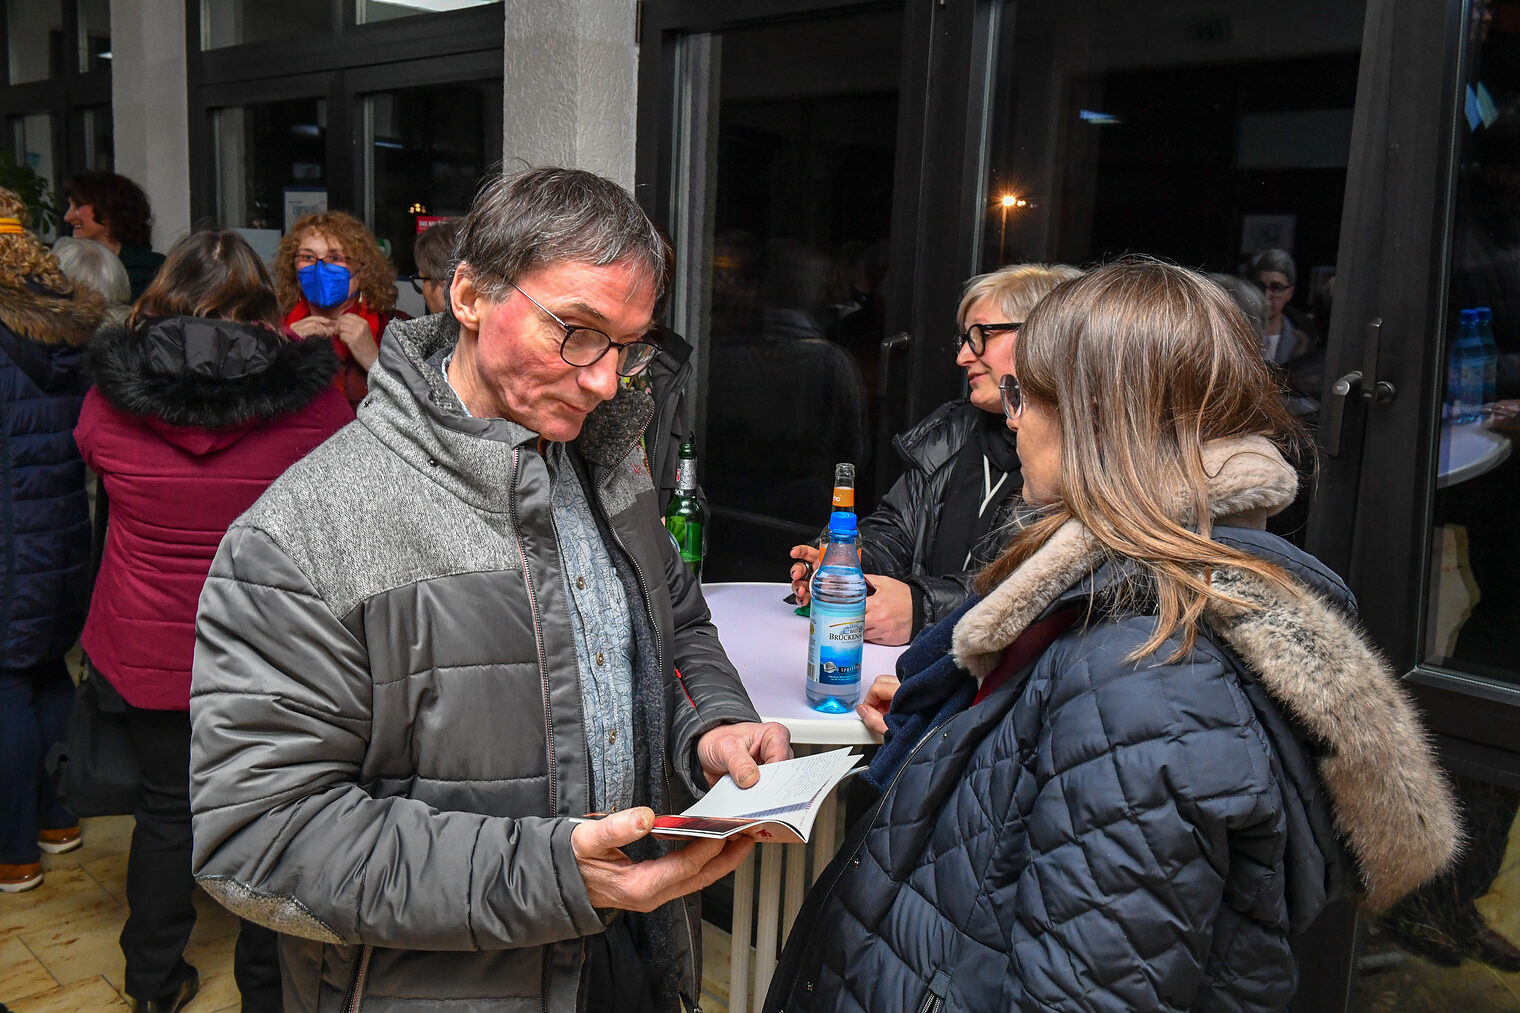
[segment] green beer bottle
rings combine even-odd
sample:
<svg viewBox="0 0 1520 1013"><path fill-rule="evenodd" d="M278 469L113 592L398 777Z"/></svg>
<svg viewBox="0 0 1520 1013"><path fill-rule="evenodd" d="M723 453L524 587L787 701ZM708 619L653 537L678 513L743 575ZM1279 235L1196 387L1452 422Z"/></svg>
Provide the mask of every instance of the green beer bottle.
<svg viewBox="0 0 1520 1013"><path fill-rule="evenodd" d="M680 444L676 478L676 490L664 512L664 522L682 558L696 577L700 579L705 548L705 510L697 496L696 454L693 442L687 441Z"/></svg>

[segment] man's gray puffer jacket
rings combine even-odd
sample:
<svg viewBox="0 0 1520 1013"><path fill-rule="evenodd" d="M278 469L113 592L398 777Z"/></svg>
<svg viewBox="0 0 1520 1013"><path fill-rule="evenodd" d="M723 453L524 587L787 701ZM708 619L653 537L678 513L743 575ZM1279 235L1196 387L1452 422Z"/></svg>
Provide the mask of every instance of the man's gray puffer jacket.
<svg viewBox="0 0 1520 1013"><path fill-rule="evenodd" d="M577 662L550 505L549 474L532 435L508 422L464 416L429 355L457 340L457 324L445 315L392 324L356 420L286 473L227 533L201 597L191 705L195 872L201 884L232 911L282 932L287 1013L339 1010L361 993L364 1010L568 1011L577 1008L585 936L603 930L572 855L568 818L591 810L591 788ZM698 586L670 547L636 441L651 412L647 395L627 390L592 413L576 443L590 500L619 571L596 579L624 580L635 623L636 801L661 809L670 803L672 771L693 794L693 745L716 723L758 720L719 643ZM676 902L650 932L654 961L687 998L698 996L697 936L690 906Z"/></svg>
<svg viewBox="0 0 1520 1013"><path fill-rule="evenodd" d="M821 878L798 917L763 1007L770 1013L885 1010L1098 1013L1146 1011L1281 1011L1293 994L1296 971L1287 936L1304 929L1330 900L1359 886L1375 911L1443 869L1461 840L1453 804L1416 714L1387 667L1359 634L1346 586L1322 564L1267 532L1216 526L1213 540L1279 566L1304 593L1298 595L1241 567L1219 567L1210 578L1226 599L1208 602L1200 635L1186 651L1179 634L1137 661L1130 658L1157 628L1134 563L1108 555L1080 523L1072 519L989 594L952 619L950 664L983 679L1031 623L1070 608L1078 617L1025 670L922 736L871 814ZM1297 492L1297 476L1266 440L1252 436L1205 450L1211 506L1219 517L1284 506Z"/></svg>

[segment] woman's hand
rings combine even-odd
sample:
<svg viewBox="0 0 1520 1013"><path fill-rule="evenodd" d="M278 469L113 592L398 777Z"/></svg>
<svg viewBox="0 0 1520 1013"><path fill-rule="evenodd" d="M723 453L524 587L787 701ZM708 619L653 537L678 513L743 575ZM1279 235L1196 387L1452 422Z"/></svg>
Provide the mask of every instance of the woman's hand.
<svg viewBox="0 0 1520 1013"><path fill-rule="evenodd" d="M911 638L913 618L912 593L909 585L902 581L882 575L870 574L866 578L875 588L875 593L867 597L864 630L864 639L871 643L894 646L907 644Z"/></svg>
<svg viewBox="0 0 1520 1013"><path fill-rule="evenodd" d="M885 731L885 716L889 709L891 701L900 686L900 681L893 675L880 675L872 683L861 702L856 709L858 715L869 730L878 735L883 735Z"/></svg>
<svg viewBox="0 0 1520 1013"><path fill-rule="evenodd" d="M303 318L289 325L290 329L303 338L324 337L334 337L337 333L337 323L324 317L312 315Z"/></svg>
<svg viewBox="0 0 1520 1013"><path fill-rule="evenodd" d="M805 545L796 545L790 551L790 557L798 561L791 566L790 575L792 590L800 606L808 606L810 599L809 582L821 556L821 548Z"/></svg>
<svg viewBox="0 0 1520 1013"><path fill-rule="evenodd" d="M378 346L365 320L356 314L346 313L338 318L336 336L345 345L356 362L367 372L378 357Z"/></svg>

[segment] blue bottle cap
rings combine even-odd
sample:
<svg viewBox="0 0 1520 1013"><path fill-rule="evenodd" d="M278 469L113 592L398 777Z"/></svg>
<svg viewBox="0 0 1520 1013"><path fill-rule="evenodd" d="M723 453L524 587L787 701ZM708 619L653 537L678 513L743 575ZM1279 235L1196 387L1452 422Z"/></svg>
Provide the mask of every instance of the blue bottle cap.
<svg viewBox="0 0 1520 1013"><path fill-rule="evenodd" d="M1463 323L1470 322L1476 322L1478 315L1478 310L1469 308L1460 310L1460 318Z"/></svg>
<svg viewBox="0 0 1520 1013"><path fill-rule="evenodd" d="M1478 307L1473 311L1477 320L1481 321L1486 320L1491 320L1492 316L1491 308L1486 306Z"/></svg>
<svg viewBox="0 0 1520 1013"><path fill-rule="evenodd" d="M835 511L831 513L829 528L831 536L841 536L854 537L857 533L857 522L856 515L849 511Z"/></svg>

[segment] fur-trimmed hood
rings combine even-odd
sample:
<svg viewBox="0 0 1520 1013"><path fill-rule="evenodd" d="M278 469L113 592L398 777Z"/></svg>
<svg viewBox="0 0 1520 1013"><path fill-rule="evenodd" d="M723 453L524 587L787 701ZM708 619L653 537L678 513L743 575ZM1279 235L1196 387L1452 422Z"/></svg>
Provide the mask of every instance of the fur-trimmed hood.
<svg viewBox="0 0 1520 1013"><path fill-rule="evenodd" d="M91 293L78 292L68 297L31 283L16 284L14 279L0 279L0 323L18 335L48 345L84 346L100 323L106 309L105 303Z"/></svg>
<svg viewBox="0 0 1520 1013"><path fill-rule="evenodd" d="M1368 907L1378 912L1447 867L1463 839L1456 809L1418 715L1386 661L1372 648L1345 606L1308 587L1295 596L1244 570L1226 567L1212 574L1213 587L1234 601L1210 601L1204 613L1208 630L1247 664L1280 709L1325 749L1316 766L1333 805L1337 829L1358 865ZM953 652L958 663L979 679L987 676L1007 646L1054 604L1089 596L1117 566L1080 522L1065 523L1030 559L961 618L953 633ZM1275 513L1293 500L1298 477L1267 439L1250 437L1208 445L1204 452L1211 512L1216 519L1262 509Z"/></svg>
<svg viewBox="0 0 1520 1013"><path fill-rule="evenodd" d="M331 384L338 364L328 338L301 339L292 333L281 334L265 326L194 317L178 316L148 319L135 328L105 327L89 346L86 365L101 395L113 406L129 414L173 426L222 431L238 430L301 410Z"/></svg>

